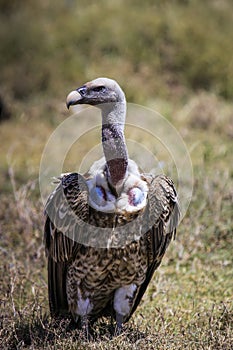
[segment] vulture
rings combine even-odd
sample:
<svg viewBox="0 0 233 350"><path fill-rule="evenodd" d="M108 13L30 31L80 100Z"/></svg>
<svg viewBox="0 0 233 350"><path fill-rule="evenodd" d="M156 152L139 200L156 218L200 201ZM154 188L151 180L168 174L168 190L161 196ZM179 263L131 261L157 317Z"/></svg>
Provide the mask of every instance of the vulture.
<svg viewBox="0 0 233 350"><path fill-rule="evenodd" d="M60 176L57 180L57 186L48 198L45 208L44 240L48 265L48 282L49 304L52 317L71 317L76 324L88 333L90 325L101 317L110 317L115 324L115 332L119 335L125 322L129 320L138 306L155 271L158 267L170 242L175 235L179 219L179 205L176 190L172 181L168 176L142 173L136 163L129 158L124 133L126 110L126 101L124 93L116 81L108 78L98 78L87 83L68 94L66 103L68 107L79 104L87 104L99 108L102 118L101 134L103 153L103 158L94 162L87 174L67 173Z"/></svg>

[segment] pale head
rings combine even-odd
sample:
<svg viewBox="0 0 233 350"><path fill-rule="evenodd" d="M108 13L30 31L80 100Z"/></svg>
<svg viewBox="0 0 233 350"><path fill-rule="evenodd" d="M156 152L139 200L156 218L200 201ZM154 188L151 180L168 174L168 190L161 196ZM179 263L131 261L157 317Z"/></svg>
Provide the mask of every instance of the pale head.
<svg viewBox="0 0 233 350"><path fill-rule="evenodd" d="M112 79L106 78L98 78L86 83L80 87L70 93L67 97L66 103L68 108L73 105L82 104L87 104L97 106L102 104L111 103L115 104L116 103L125 103L125 97L124 93L116 81Z"/></svg>

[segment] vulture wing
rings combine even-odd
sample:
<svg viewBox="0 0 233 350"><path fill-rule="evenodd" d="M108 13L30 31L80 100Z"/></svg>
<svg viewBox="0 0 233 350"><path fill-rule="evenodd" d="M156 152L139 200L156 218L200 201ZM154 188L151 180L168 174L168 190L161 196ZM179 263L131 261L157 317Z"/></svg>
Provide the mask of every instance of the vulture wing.
<svg viewBox="0 0 233 350"><path fill-rule="evenodd" d="M148 261L148 266L145 280L138 290L131 312L125 321L128 321L136 309L140 302L156 269L157 269L160 264L168 246L173 236L175 239L176 228L178 224L180 213L176 191L172 180L164 175L159 175L157 176L146 174L141 175L147 182L149 186L148 203L145 219L147 221L149 230L146 234Z"/></svg>
<svg viewBox="0 0 233 350"><path fill-rule="evenodd" d="M53 316L68 314L68 306L66 292L66 274L69 263L74 260L81 248L81 244L79 244L79 235L83 235L83 230L84 222L87 222L89 214L88 197L88 193L85 180L82 176L76 173L72 173L61 177L60 183L48 199L45 209L45 215L46 215L44 231L44 236L46 251L48 259L48 281L49 299L50 311Z"/></svg>

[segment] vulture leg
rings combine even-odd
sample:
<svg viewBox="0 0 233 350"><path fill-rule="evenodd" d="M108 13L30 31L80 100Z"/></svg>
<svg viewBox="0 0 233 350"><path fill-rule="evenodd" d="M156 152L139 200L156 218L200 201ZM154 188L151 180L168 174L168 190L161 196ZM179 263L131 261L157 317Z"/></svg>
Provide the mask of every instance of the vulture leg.
<svg viewBox="0 0 233 350"><path fill-rule="evenodd" d="M123 286L117 289L114 295L114 309L116 312L116 322L117 322L115 334L119 334L122 332L122 328L124 320L124 318L128 316L129 315L132 308L134 298L136 293L137 287L135 284L129 284L131 285Z"/></svg>

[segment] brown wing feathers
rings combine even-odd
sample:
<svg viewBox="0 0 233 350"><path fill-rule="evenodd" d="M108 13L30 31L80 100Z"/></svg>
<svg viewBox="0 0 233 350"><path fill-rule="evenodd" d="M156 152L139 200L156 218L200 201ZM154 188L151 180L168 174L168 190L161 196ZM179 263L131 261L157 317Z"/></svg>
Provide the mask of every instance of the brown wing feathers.
<svg viewBox="0 0 233 350"><path fill-rule="evenodd" d="M147 233L147 243L148 265L145 280L139 289L130 314L127 318L126 321L130 319L140 302L156 269L158 268L160 264L172 237L175 237L176 227L178 223L180 213L175 190L172 180L162 175L159 176L143 175L149 184L150 188L148 198L147 217L148 223L152 226ZM167 224L170 220L169 230L166 231ZM171 222L171 217L173 217Z"/></svg>
<svg viewBox="0 0 233 350"><path fill-rule="evenodd" d="M48 199L45 210L46 218L44 230L44 238L48 260L48 280L49 300L51 315L56 316L68 313L68 308L66 292L66 276L68 263L73 260L78 252L80 246L77 242L77 235L81 234L82 220L87 220L88 216L87 191L85 181L79 174L74 173L62 177L60 183Z"/></svg>

